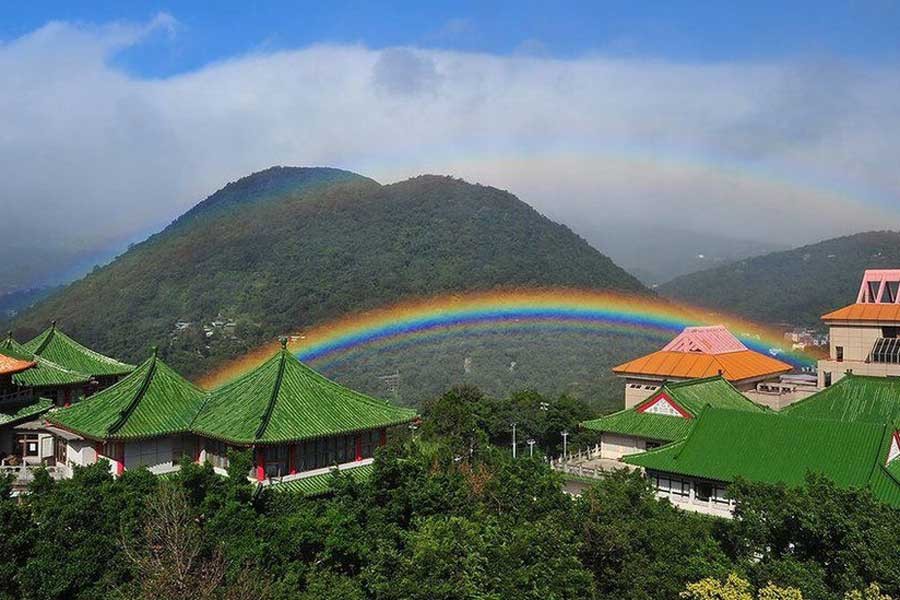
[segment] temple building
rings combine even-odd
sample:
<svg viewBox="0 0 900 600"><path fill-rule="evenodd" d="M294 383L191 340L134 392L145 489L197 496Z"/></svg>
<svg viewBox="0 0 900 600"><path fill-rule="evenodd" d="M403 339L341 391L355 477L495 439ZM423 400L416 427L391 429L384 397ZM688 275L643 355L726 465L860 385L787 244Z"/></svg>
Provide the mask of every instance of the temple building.
<svg viewBox="0 0 900 600"><path fill-rule="evenodd" d="M22 345L12 338L10 332L5 340L0 341L0 352L5 351L27 356L35 363L33 367L13 375L12 382L16 387L21 389L26 388L32 390L35 396L53 400L56 406L66 406L78 401L89 387L91 380L89 375L69 370L43 357L29 353Z"/></svg>
<svg viewBox="0 0 900 600"><path fill-rule="evenodd" d="M263 484L289 485L302 491L322 483L292 481L328 474L332 468L353 469L370 465L376 448L386 443L390 428L407 424L416 418L415 411L394 406L353 391L322 376L296 359L283 345L280 351L257 368L210 393L199 389L172 370L154 354L121 381L72 406L49 413L46 418L59 446L67 448L60 458L69 468L108 459L115 474L143 466L158 474L173 470L184 455L198 462L209 462L222 474L228 466L228 449L252 448L255 466L249 477Z"/></svg>
<svg viewBox="0 0 900 600"><path fill-rule="evenodd" d="M727 410L710 406L704 409L685 438L650 451L625 457L624 462L644 468L659 495L686 509L729 517L734 506L725 489L737 478L758 482L802 485L808 472L822 474L841 487L867 489L879 500L900 508L900 380L851 375L832 386L777 413Z"/></svg>
<svg viewBox="0 0 900 600"><path fill-rule="evenodd" d="M0 349L0 464L8 465L10 457L15 463L38 464L47 456L53 456L52 440L36 433L16 431L16 427L47 411L53 405L51 401L37 397L32 390L18 387L15 378L35 368L37 364L30 356L6 349Z"/></svg>
<svg viewBox="0 0 900 600"><path fill-rule="evenodd" d="M790 403L815 391L812 386L808 391L801 386L785 384L780 377L792 371L792 366L774 358L749 349L723 326L688 327L660 350L612 368L614 373L625 379L625 408L631 408L642 402L668 382L677 382L720 375L741 392L754 401L777 410Z"/></svg>
<svg viewBox="0 0 900 600"><path fill-rule="evenodd" d="M686 437L706 406L752 412L763 412L763 408L751 401L720 375L715 377L664 384L660 389L635 406L580 424L584 428L600 432L599 457L605 459L620 459L624 456L649 450Z"/></svg>
<svg viewBox="0 0 900 600"><path fill-rule="evenodd" d="M197 442L190 433L190 425L206 398L206 393L186 380L160 360L154 350L152 356L119 382L68 408L47 414L48 430L55 436L57 446L62 448L57 454L57 468L69 475L73 466L86 466L104 458L109 460L113 474L121 475L125 469L145 466L152 472L160 473L172 470L184 454L195 457Z"/></svg>
<svg viewBox="0 0 900 600"><path fill-rule="evenodd" d="M58 329L54 320L50 327L42 333L22 346L23 350L48 361L71 372L87 375L92 380L86 394L106 388L134 370L133 366L103 355L80 344Z"/></svg>
<svg viewBox="0 0 900 600"><path fill-rule="evenodd" d="M254 370L211 392L208 400L193 422L191 429L203 445L200 460L209 460L216 466L227 467L225 452L228 447L250 447L254 449L255 461L254 477L260 481L275 478L286 480L328 471L334 466L344 468L369 464L377 447L385 444L389 428L412 422L417 417L414 410L396 407L386 402L368 397L331 381L297 360L284 346L277 354Z"/></svg>
<svg viewBox="0 0 900 600"><path fill-rule="evenodd" d="M818 362L818 384L820 388L826 388L839 380L849 371L860 375L887 376L900 376L900 269L883 270L865 270L855 303L824 315L822 319L829 327L829 358Z"/></svg>

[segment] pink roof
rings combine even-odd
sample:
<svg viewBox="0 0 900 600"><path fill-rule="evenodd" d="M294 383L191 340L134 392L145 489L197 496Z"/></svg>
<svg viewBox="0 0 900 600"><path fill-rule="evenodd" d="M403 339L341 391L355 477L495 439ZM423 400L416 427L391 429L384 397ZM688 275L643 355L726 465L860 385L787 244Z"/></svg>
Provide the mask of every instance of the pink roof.
<svg viewBox="0 0 900 600"><path fill-rule="evenodd" d="M676 337L664 347L661 351L688 352L696 352L715 355L748 350L727 328L721 325L694 327L687 327Z"/></svg>
<svg viewBox="0 0 900 600"><path fill-rule="evenodd" d="M900 269L870 269L865 271L861 285L858 293L857 304L900 304Z"/></svg>

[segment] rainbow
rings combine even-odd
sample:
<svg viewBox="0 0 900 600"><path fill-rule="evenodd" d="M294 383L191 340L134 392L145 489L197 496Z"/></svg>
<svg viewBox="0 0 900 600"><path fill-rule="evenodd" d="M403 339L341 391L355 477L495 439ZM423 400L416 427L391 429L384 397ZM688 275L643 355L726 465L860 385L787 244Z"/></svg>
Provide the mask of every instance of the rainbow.
<svg viewBox="0 0 900 600"><path fill-rule="evenodd" d="M571 331L591 333L639 336L665 343L686 326L723 323L750 348L765 353L784 344L780 332L739 318L646 296L625 295L606 292L564 288L546 289L509 289L438 296L430 298L409 300L385 307L352 314L296 333L289 337L289 346L299 359L323 370L344 361L357 360L369 353L386 351L453 337L466 337L509 332L529 332L542 333ZM199 383L207 388L219 385L259 364L274 351L278 342L273 342L203 377ZM813 365L813 357L804 353L784 351L778 357L800 367Z"/></svg>

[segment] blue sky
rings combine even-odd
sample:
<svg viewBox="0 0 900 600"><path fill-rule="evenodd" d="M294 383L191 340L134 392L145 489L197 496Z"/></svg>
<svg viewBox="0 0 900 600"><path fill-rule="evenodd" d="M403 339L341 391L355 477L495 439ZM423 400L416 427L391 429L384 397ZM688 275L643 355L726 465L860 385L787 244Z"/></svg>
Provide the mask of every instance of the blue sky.
<svg viewBox="0 0 900 600"><path fill-rule="evenodd" d="M251 2L228 0L213 2L77 2L65 1L21 3L12 11L7 7L0 25L0 39L12 40L55 20L78 23L143 22L163 11L178 20L178 36L161 32L138 47L127 49L115 58L118 64L139 75L157 77L180 73L249 52L291 49L318 43L362 44L372 48L411 46L504 54L529 53L565 58L598 52L608 55L657 57L691 61L764 60L782 56L830 55L853 61L894 62L900 57L900 3L893 0L875 0L855 2L709 2L572 2L562 3L526 1L504 2Z"/></svg>

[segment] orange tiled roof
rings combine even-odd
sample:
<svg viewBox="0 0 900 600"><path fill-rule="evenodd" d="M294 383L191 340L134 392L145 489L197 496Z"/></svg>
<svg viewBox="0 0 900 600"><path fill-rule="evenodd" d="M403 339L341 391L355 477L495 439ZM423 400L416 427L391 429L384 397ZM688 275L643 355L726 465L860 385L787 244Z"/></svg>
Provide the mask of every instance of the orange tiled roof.
<svg viewBox="0 0 900 600"><path fill-rule="evenodd" d="M895 322L900 321L900 304L878 303L856 303L831 312L822 316L822 319L826 321L834 320L857 321L878 321Z"/></svg>
<svg viewBox="0 0 900 600"><path fill-rule="evenodd" d="M2 354L0 354L0 375L9 375L21 372L35 366L35 362L20 359Z"/></svg>
<svg viewBox="0 0 900 600"><path fill-rule="evenodd" d="M730 381L737 381L766 376L772 376L788 372L793 368L789 364L751 350L747 350L718 354L710 354L698 352L682 352L661 350L625 363L613 368L613 372L620 374L647 375L668 378L680 378L689 379L715 376L721 371L724 378Z"/></svg>

